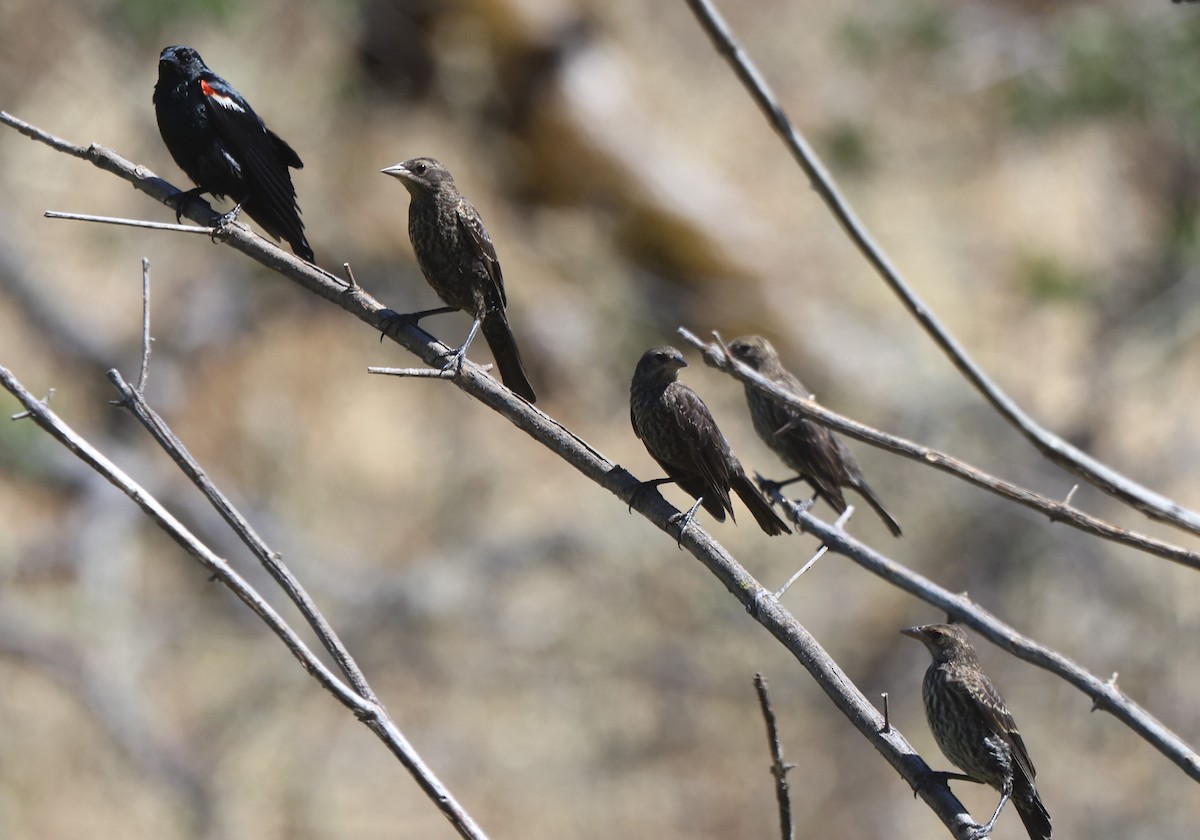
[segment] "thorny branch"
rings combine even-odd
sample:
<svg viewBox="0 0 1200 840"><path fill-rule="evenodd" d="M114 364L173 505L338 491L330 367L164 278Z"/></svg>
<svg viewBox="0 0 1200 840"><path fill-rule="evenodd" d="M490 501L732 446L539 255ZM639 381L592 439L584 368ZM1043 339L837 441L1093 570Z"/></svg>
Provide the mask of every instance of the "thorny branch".
<svg viewBox="0 0 1200 840"><path fill-rule="evenodd" d="M686 0L718 52L723 55L807 176L810 183L858 249L948 358L1000 415L1015 427L1047 458L1150 517L1200 535L1200 514L1126 477L1041 427L992 381L920 299L860 221L817 156L783 110L772 91L710 0Z"/></svg>

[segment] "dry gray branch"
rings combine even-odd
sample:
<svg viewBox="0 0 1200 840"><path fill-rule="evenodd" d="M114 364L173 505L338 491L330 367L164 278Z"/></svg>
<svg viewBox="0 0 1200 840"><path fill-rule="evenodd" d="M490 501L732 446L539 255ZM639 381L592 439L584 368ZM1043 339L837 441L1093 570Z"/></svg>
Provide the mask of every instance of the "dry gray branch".
<svg viewBox="0 0 1200 840"><path fill-rule="evenodd" d="M1193 779L1200 781L1200 755L1176 734L1117 688L1115 679L1101 680L1067 657L1028 638L975 603L964 593L956 594L863 544L842 530L813 516L804 506L787 499L775 488L771 494L775 502L788 506L793 521L799 528L819 538L830 551L844 556L891 584L938 608L952 619L971 627L1000 647L1017 657L1057 675L1086 694L1093 702L1093 708L1108 711L1158 750Z"/></svg>
<svg viewBox="0 0 1200 840"><path fill-rule="evenodd" d="M7 368L0 367L0 384L25 406L27 417L130 498L162 529L217 580L228 588L270 628L310 675L373 731L410 772L462 837L482 839L487 837L421 759L378 701L367 698L343 682L324 665L266 600L223 559L210 550L149 493L49 409L47 405L26 390ZM132 400L132 390L114 370L110 375L128 400ZM164 426L160 431L173 439L171 432ZM325 624L318 612L319 624Z"/></svg>
<svg viewBox="0 0 1200 840"><path fill-rule="evenodd" d="M1070 493L1062 503L998 478L937 450L883 432L826 409L814 401L790 393L726 353L720 342L706 343L682 326L677 332L686 342L701 351L708 365L729 374L739 381L750 384L776 401L819 423L866 443L935 468L1009 500L1045 514L1053 522L1062 522L1080 530L1195 569L1200 569L1200 553L1114 525L1069 506Z"/></svg>
<svg viewBox="0 0 1200 840"><path fill-rule="evenodd" d="M1040 426L991 380L920 299L860 221L809 144L791 122L768 85L710 0L686 0L716 49L729 62L737 76L791 152L815 190L858 249L948 358L1000 415L1015 427L1047 458L1150 517L1200 535L1200 514L1134 481L1102 463Z"/></svg>

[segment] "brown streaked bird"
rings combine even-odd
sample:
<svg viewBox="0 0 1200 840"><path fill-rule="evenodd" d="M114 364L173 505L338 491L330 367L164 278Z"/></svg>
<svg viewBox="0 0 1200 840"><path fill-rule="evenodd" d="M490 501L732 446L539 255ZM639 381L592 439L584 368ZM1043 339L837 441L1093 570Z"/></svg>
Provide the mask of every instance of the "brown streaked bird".
<svg viewBox="0 0 1200 840"><path fill-rule="evenodd" d="M772 536L790 532L786 524L762 497L747 476L705 404L693 390L678 380L678 369L688 366L679 350L666 345L651 348L642 355L632 376L630 395L631 421L635 433L643 442L647 450L666 472L668 478L645 483L644 487L673 482L697 500L717 521L724 521L727 513L733 518L730 490L737 492L764 532Z"/></svg>
<svg viewBox="0 0 1200 840"><path fill-rule="evenodd" d="M419 157L380 170L400 180L410 195L408 230L418 263L427 281L448 307L395 316L397 320L414 323L427 315L456 310L470 314L474 320L466 340L452 355L452 362L460 366L480 327L494 357L502 382L532 404L536 398L525 371L506 314L506 296L501 269L493 243L476 208L460 194L450 173L441 163L431 158Z"/></svg>
<svg viewBox="0 0 1200 840"><path fill-rule="evenodd" d="M896 537L901 536L901 527L882 505L865 479L855 456L841 439L830 429L774 401L767 395L744 382L746 398L755 430L759 436L798 476L777 485L781 487L798 480L806 480L814 491L840 514L846 510L847 503L841 487L850 487L858 491ZM797 378L783 366L775 349L764 337L751 335L735 339L728 346L732 355L784 390L803 398L811 398L811 394Z"/></svg>
<svg viewBox="0 0 1200 840"><path fill-rule="evenodd" d="M954 625L931 624L900 630L902 634L921 641L930 651L933 661L924 675L922 693L927 718L934 737L945 756L972 780L990 785L1001 793L1001 799L990 821L979 828L975 836L982 839L991 832L1004 805L1011 798L1031 840L1051 840L1051 819L1041 800L1034 783L1036 772L1018 728L1001 695L983 671L976 653L962 630ZM938 774L944 779L958 774Z"/></svg>

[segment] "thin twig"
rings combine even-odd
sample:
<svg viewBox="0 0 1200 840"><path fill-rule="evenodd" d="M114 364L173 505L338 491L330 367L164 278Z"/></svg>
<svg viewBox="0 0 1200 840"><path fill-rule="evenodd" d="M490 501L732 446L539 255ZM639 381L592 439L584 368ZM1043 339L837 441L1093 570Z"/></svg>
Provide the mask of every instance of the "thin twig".
<svg viewBox="0 0 1200 840"><path fill-rule="evenodd" d="M897 296L912 315L973 386L1046 457L1150 517L1200 535L1200 514L1126 477L1041 427L990 379L934 316L931 309L915 294L880 246L874 241L800 132L794 127L756 67L733 36L732 31L709 0L686 0L717 50L727 61L804 171L812 186L858 249Z"/></svg>
<svg viewBox="0 0 1200 840"><path fill-rule="evenodd" d="M486 836L422 760L390 718L385 708L376 701L366 699L330 671L265 599L223 559L212 552L150 494L25 389L6 368L0 366L0 384L21 402L38 425L103 477L128 496L161 528L216 579L228 588L269 627L307 671L328 691L367 725L414 776L418 783L463 837L482 839ZM140 399L122 380L123 392L128 399Z"/></svg>
<svg viewBox="0 0 1200 840"><path fill-rule="evenodd" d="M14 414L10 416L10 420L15 421L32 418L32 411L26 410ZM47 407L55 393L55 388L49 388L41 404Z"/></svg>
<svg viewBox="0 0 1200 840"><path fill-rule="evenodd" d="M149 259L143 256L142 263L143 297L143 350L140 370L136 389L139 394L144 396L147 383L151 350L150 321L150 286Z"/></svg>
<svg viewBox="0 0 1200 840"><path fill-rule="evenodd" d="M754 683L759 699L767 731L767 735L772 758L771 773L775 781L775 787L780 819L781 840L792 840L794 833L792 822L789 786L786 773L796 765L784 763L782 747L778 734L776 719L769 695L767 681L761 673L755 673Z"/></svg>
<svg viewBox="0 0 1200 840"><path fill-rule="evenodd" d="M810 559L795 572L775 594L776 599L781 598L795 581L812 567L828 550L828 545L822 544ZM834 523L834 527L843 528L855 510L851 504L845 509ZM771 485L756 473L756 480L761 489ZM811 502L803 508L807 510L811 506Z"/></svg>
<svg viewBox="0 0 1200 840"><path fill-rule="evenodd" d="M213 235L218 228L168 223L155 222L142 220L51 211L47 211L43 214L46 218L72 220L175 232Z"/></svg>
<svg viewBox="0 0 1200 840"><path fill-rule="evenodd" d="M424 378L454 379L456 371L449 369L419 368L397 368L369 366L366 371L371 374L384 375L403 377Z"/></svg>
<svg viewBox="0 0 1200 840"><path fill-rule="evenodd" d="M815 402L796 396L734 358L723 354L716 343L706 343L684 327L676 330L683 340L702 352L708 365L729 374L743 383L748 383L780 404L830 428L871 445L935 468L1002 497L1044 514L1053 522L1062 522L1081 531L1155 555L1194 569L1200 569L1200 553L1133 531L1121 528L1058 501L997 478L942 452L878 430L831 411Z"/></svg>

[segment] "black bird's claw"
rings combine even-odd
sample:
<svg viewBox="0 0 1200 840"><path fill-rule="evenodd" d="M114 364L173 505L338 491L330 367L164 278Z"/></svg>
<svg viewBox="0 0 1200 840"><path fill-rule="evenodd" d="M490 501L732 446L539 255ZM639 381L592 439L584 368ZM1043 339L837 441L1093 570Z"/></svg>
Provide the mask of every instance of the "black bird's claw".
<svg viewBox="0 0 1200 840"><path fill-rule="evenodd" d="M703 502L703 497L700 497L686 513L678 513L671 516L669 521L678 525L679 529L679 533L677 539L677 548L682 551L682 540L687 528L694 524L696 512Z"/></svg>
<svg viewBox="0 0 1200 840"><path fill-rule="evenodd" d="M235 222L242 211L242 204L238 203L229 211L220 217L218 221L217 227L225 227Z"/></svg>
<svg viewBox="0 0 1200 840"><path fill-rule="evenodd" d="M410 326L418 322L415 313L397 313L391 310L386 310L382 317L380 342L392 332L402 326Z"/></svg>
<svg viewBox="0 0 1200 840"><path fill-rule="evenodd" d="M659 483L654 481L647 481L639 483L632 493L628 507L628 512L632 514L632 509L635 504L640 504L648 492L658 487Z"/></svg>
<svg viewBox="0 0 1200 840"><path fill-rule="evenodd" d="M466 349L465 345L456 350L449 352L443 357L447 362L442 369L453 369L456 373L461 372L465 359Z"/></svg>
<svg viewBox="0 0 1200 840"><path fill-rule="evenodd" d="M165 199L165 203L175 211L176 223L181 223L183 210L188 203L198 200L203 191L201 188L194 188L186 191L181 191L174 194Z"/></svg>
<svg viewBox="0 0 1200 840"><path fill-rule="evenodd" d="M946 771L936 771L930 770L927 774L923 776L914 789L914 799L918 796L919 792L931 784L940 784L948 788L948 782L952 780L965 781L973 783L982 784L980 780L965 774Z"/></svg>

